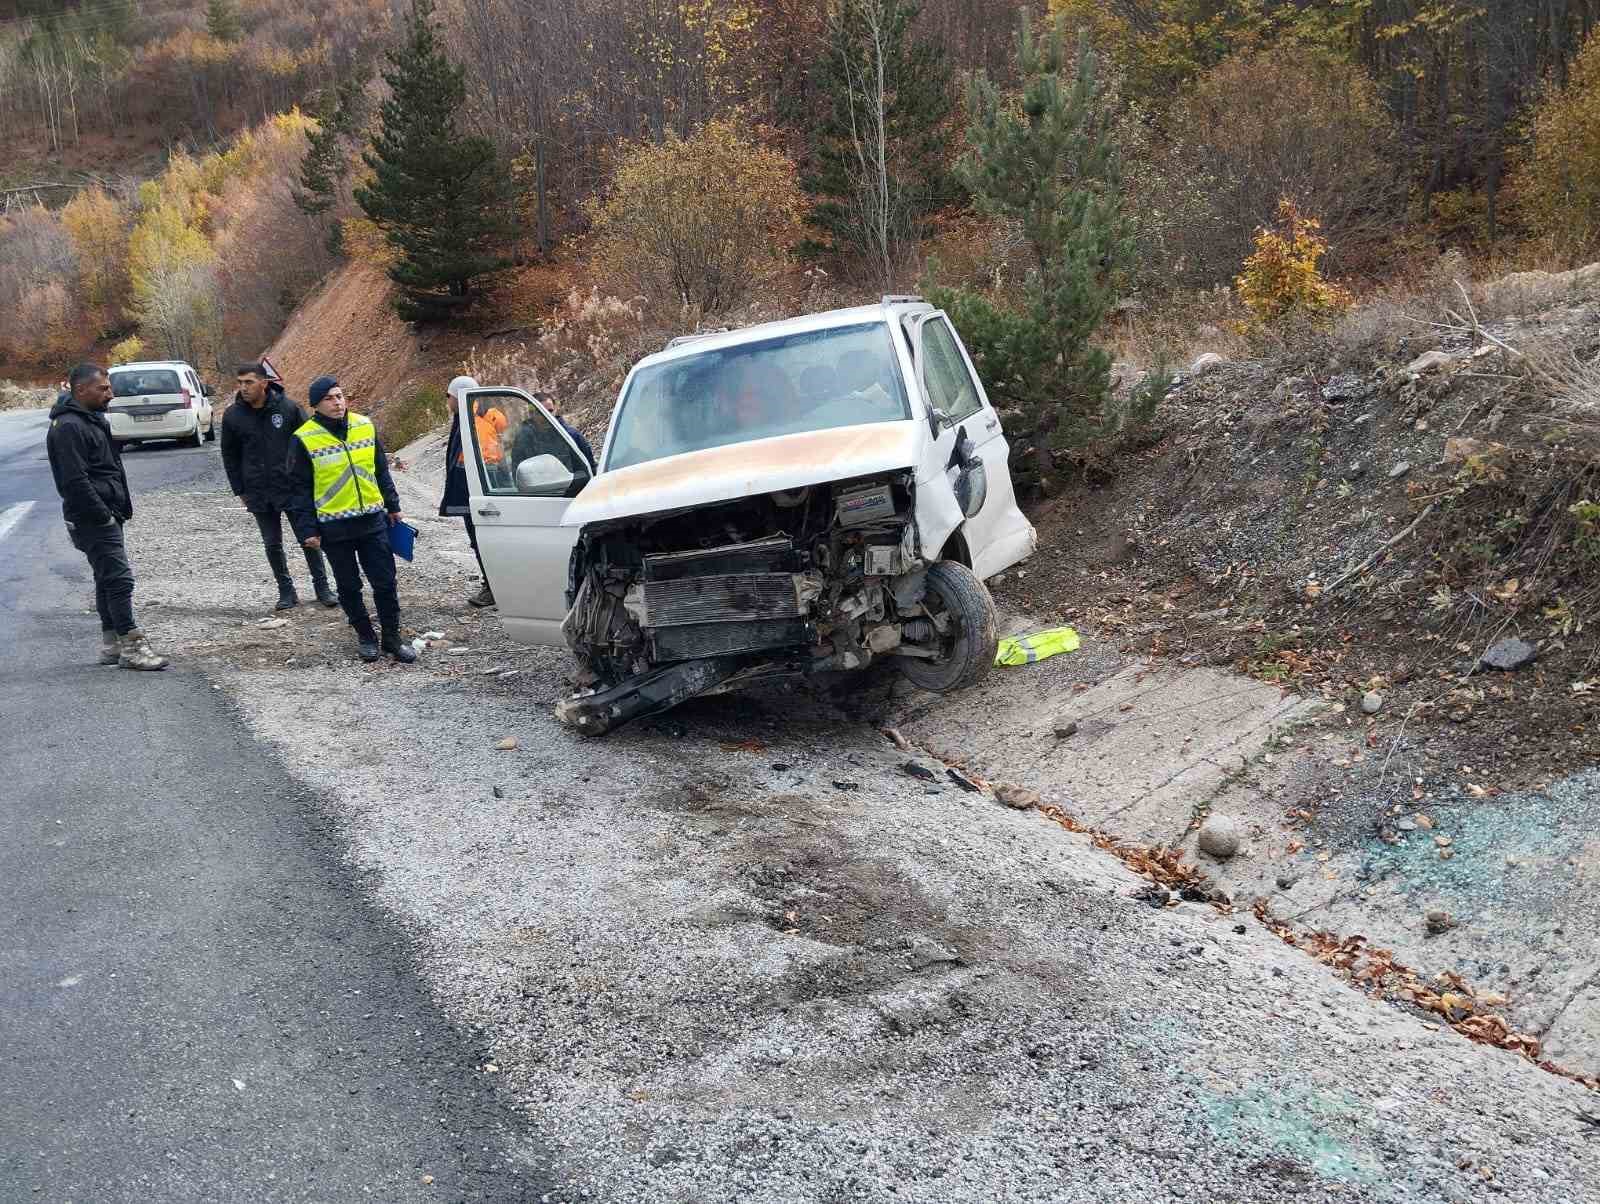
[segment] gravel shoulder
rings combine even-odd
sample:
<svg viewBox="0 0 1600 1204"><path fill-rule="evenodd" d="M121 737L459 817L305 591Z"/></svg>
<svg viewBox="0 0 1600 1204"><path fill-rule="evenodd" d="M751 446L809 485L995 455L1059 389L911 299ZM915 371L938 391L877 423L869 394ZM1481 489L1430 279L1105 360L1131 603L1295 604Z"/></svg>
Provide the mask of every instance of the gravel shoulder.
<svg viewBox="0 0 1600 1204"><path fill-rule="evenodd" d="M220 485L141 496L140 529L168 536L134 541L143 617L158 644L202 667L342 828L351 860L416 942L419 975L445 1013L483 1038L483 1074L518 1120L523 1139L511 1153L560 1186L550 1199L619 1201L1474 1200L1571 1200L1600 1179L1600 1143L1581 1113L1600 1110L1585 1089L1361 994L1245 915L1196 904L1156 910L1136 896L1149 884L1079 835L956 786L929 750L960 740L999 747L1021 709L1038 718L1051 694L1125 669L1087 629L1086 650L940 703L872 687L838 700L806 689L704 701L596 743L561 730L550 713L568 662L559 652L510 646L494 619L464 606L476 569L457 522L434 519L433 445L407 450L398 482L422 537L418 562L400 573L407 629L445 633L414 668L359 665L343 619L304 606L270 627L272 589L252 524ZM885 717L923 726L927 749L899 752L876 728ZM908 758L936 772L933 785L904 772ZM1128 739L1117 757L1138 759L1141 742Z"/></svg>

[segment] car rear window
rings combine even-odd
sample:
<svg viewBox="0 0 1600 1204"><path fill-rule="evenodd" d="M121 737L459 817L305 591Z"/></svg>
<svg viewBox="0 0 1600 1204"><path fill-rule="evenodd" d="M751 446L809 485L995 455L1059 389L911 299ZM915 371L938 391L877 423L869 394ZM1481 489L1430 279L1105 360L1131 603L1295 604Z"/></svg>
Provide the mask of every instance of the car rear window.
<svg viewBox="0 0 1600 1204"><path fill-rule="evenodd" d="M178 375L174 370L160 369L143 370L112 373L111 380L114 396L120 398L143 396L155 394L175 394L182 391Z"/></svg>

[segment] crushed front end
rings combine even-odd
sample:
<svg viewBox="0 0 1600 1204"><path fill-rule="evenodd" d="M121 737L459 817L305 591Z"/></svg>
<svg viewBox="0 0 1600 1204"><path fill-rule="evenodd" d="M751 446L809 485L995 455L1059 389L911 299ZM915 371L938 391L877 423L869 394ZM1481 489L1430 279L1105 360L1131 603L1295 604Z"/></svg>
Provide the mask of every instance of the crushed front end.
<svg viewBox="0 0 1600 1204"><path fill-rule="evenodd" d="M911 473L905 472L768 494L669 514L591 524L583 530L572 559L571 606L563 631L582 665L575 693L557 707L562 721L595 736L644 715L657 713L696 695L735 689L766 678L862 668L883 655L935 657L940 616L924 608L927 551L918 544Z"/></svg>

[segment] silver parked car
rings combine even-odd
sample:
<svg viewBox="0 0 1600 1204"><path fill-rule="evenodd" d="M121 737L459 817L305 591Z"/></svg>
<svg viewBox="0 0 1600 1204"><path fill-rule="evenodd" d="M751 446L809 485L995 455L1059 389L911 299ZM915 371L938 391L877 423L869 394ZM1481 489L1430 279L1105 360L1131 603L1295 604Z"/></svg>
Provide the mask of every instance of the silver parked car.
<svg viewBox="0 0 1600 1204"><path fill-rule="evenodd" d="M636 364L623 384L595 475L561 426L526 393L498 387L470 391L459 414L480 551L507 631L523 641L570 646L581 664L577 692L557 704L561 720L590 735L702 694L722 692L774 677L859 668L889 659L918 687L943 692L971 684L994 663L996 614L983 580L1033 553L1037 535L1015 501L1001 424L948 317L918 298L885 298L881 304L682 340Z"/></svg>
<svg viewBox="0 0 1600 1204"><path fill-rule="evenodd" d="M194 448L216 438L210 387L202 384L195 369L183 361L155 361L115 365L108 370L113 394L106 411L114 441L120 444L150 440L177 440Z"/></svg>

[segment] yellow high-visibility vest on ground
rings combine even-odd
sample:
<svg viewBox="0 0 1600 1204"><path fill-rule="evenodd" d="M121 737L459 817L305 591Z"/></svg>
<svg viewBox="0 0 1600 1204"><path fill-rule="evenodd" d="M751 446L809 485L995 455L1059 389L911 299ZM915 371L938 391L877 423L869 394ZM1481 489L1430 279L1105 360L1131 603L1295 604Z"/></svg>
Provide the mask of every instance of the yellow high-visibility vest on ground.
<svg viewBox="0 0 1600 1204"><path fill-rule="evenodd" d="M368 417L352 412L347 415L347 438L343 441L314 419L308 420L294 432L310 457L314 472L313 491L318 521L332 521L385 511L384 499L376 478L376 434L374 425Z"/></svg>
<svg viewBox="0 0 1600 1204"><path fill-rule="evenodd" d="M1052 656L1077 650L1081 644L1078 633L1070 627L1061 627L1024 635L1006 638L999 641L995 664L1002 666L1017 666L1034 663Z"/></svg>

